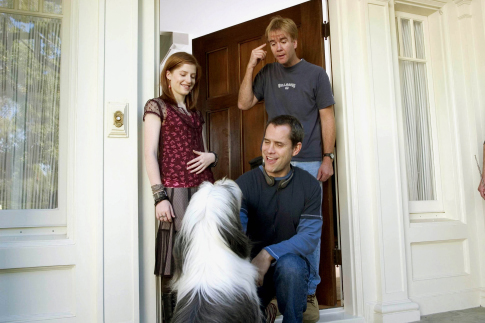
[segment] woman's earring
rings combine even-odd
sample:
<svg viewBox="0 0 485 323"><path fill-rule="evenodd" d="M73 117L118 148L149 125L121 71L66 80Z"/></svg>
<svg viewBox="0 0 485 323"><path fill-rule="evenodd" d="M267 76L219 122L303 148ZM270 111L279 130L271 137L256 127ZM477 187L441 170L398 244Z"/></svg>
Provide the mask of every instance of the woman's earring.
<svg viewBox="0 0 485 323"><path fill-rule="evenodd" d="M171 89L171 82L170 84L171 80L169 80L168 88Z"/></svg>

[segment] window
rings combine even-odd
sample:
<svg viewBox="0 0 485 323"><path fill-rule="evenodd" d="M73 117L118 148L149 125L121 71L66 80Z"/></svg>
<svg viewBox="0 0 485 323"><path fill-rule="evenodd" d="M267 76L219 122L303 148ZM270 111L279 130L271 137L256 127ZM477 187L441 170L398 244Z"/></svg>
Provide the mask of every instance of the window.
<svg viewBox="0 0 485 323"><path fill-rule="evenodd" d="M398 39L398 48L404 135L406 168L410 213L443 212L441 199L439 162L434 108L432 97L431 74L427 36L427 21L426 17L397 12L396 24Z"/></svg>
<svg viewBox="0 0 485 323"><path fill-rule="evenodd" d="M52 226L65 225L66 220L65 207L65 166L62 162L66 146L60 136L64 128L65 113L66 66L69 61L66 56L68 40L68 5L66 0L0 0L0 211L0 228L13 227Z"/></svg>

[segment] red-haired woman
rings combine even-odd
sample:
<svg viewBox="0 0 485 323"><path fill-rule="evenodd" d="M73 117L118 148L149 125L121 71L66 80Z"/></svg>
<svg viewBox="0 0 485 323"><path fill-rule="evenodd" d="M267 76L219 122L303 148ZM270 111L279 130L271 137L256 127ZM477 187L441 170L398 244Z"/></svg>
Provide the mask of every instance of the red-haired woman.
<svg viewBox="0 0 485 323"><path fill-rule="evenodd" d="M185 52L179 52L170 56L166 62L160 77L162 89L162 95L147 102L144 109L144 150L146 167L155 202L156 217L160 222L156 240L156 253L155 274L163 278L170 277L173 272L172 247L175 236L180 227L187 205L200 184L205 181L215 182L210 168L217 164L217 155L212 152L206 152L202 134L202 127L204 122L201 112L196 109L201 69L195 57ZM169 304L173 302L167 286L163 286L165 314L171 315L165 310L171 310Z"/></svg>

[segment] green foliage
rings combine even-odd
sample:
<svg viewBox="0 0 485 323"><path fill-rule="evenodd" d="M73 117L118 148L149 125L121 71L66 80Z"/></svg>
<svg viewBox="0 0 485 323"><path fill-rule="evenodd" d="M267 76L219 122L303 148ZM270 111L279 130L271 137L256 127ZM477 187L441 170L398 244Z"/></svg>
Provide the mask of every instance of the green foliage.
<svg viewBox="0 0 485 323"><path fill-rule="evenodd" d="M57 208L59 140L60 78L61 46L61 23L59 19L33 17L24 15L16 15L1 13L0 19L0 203L3 209L34 209Z"/></svg>

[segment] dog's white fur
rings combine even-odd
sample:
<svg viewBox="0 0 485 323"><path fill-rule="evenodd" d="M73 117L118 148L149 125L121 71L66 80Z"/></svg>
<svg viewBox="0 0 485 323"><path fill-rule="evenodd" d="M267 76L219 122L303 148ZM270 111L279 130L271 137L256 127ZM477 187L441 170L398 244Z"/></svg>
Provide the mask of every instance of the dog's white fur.
<svg viewBox="0 0 485 323"><path fill-rule="evenodd" d="M237 255L230 240L236 237L241 240L241 226L239 218L239 212L241 204L242 193L237 184L232 180L224 179L212 184L208 182L203 183L192 198L184 216L174 249L176 268L182 264L182 268L177 268L172 283L172 288L177 291L177 302L186 298L183 306L189 306L196 296L212 304L216 307L239 297L250 299L252 303L257 304L259 314L259 301L256 288L257 269L249 261L249 247L247 238L243 235L246 251L239 250L239 254L246 254L244 259ZM177 304L175 316L183 309ZM246 309L235 309L236 312L242 313ZM221 229L224 229L225 234L221 234Z"/></svg>

